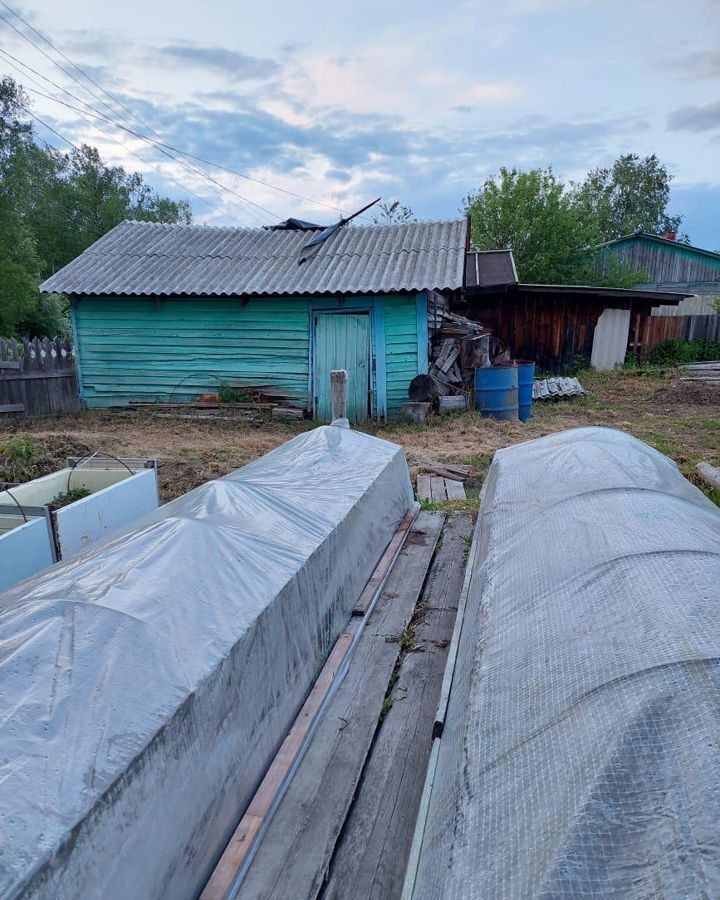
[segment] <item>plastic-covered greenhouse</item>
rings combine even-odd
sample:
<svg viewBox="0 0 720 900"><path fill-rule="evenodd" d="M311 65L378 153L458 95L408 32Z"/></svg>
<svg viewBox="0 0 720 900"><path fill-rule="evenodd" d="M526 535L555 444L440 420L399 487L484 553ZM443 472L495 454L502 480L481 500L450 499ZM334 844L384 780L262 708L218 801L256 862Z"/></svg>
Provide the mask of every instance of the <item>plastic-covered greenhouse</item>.
<svg viewBox="0 0 720 900"><path fill-rule="evenodd" d="M668 459L625 433L591 427L554 435L497 452L486 485L478 534L479 541L445 726L442 736L413 897L471 899L634 897L720 897L720 512Z"/></svg>
<svg viewBox="0 0 720 900"><path fill-rule="evenodd" d="M3 811L0 894L4 897L120 900L197 895L316 676L375 565L413 501L404 453L397 445L331 425L311 431L226 478L210 482L156 511L113 541L23 583L0 597L0 676L4 711L0 720L0 807Z"/></svg>

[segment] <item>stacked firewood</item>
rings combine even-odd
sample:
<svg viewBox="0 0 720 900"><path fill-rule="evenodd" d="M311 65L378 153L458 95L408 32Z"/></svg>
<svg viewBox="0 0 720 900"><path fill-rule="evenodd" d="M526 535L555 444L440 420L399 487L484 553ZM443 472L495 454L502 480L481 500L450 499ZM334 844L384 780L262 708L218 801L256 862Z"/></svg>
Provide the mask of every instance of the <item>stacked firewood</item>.
<svg viewBox="0 0 720 900"><path fill-rule="evenodd" d="M488 354L489 334L481 325L457 314L445 310L434 336L429 373L438 396L443 396L466 393L472 386L475 368L489 364Z"/></svg>

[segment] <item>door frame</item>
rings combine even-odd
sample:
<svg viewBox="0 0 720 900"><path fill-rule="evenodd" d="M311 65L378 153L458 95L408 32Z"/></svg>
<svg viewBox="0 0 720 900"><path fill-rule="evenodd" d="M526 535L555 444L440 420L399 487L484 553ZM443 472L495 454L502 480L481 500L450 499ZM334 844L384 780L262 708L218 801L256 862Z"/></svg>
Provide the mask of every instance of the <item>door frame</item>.
<svg viewBox="0 0 720 900"><path fill-rule="evenodd" d="M370 405L369 412L371 418L386 416L385 336L384 317L384 302L382 297L361 297L351 298L333 297L311 300L309 320L310 344L308 382L308 410L315 418L315 383L316 331L315 327L316 315L324 313L367 313L369 317L370 345L369 373Z"/></svg>

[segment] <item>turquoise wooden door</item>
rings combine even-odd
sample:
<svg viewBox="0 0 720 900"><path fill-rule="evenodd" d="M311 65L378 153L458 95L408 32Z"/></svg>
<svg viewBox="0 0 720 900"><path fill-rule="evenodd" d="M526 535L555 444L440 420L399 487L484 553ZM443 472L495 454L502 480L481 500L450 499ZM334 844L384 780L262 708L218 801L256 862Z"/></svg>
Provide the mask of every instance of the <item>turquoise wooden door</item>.
<svg viewBox="0 0 720 900"><path fill-rule="evenodd" d="M320 421L329 422L331 418L330 371L334 369L345 369L348 373L348 418L353 422L361 422L368 419L370 391L370 330L369 313L343 313L329 312L315 314L314 374L315 416Z"/></svg>

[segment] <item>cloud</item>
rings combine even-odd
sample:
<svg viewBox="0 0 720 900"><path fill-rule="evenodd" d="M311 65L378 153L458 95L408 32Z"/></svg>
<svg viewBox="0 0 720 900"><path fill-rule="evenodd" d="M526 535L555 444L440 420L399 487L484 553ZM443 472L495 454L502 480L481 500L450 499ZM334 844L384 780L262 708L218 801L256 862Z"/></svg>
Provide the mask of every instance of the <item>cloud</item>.
<svg viewBox="0 0 720 900"><path fill-rule="evenodd" d="M720 101L716 101L701 106L692 104L685 105L669 113L667 117L667 126L669 131L679 131L704 132L720 128Z"/></svg>
<svg viewBox="0 0 720 900"><path fill-rule="evenodd" d="M454 111L466 114L473 112L473 107L469 105L464 104L460 104L452 107L453 111Z"/></svg>
<svg viewBox="0 0 720 900"><path fill-rule="evenodd" d="M663 62L663 67L678 74L681 78L691 81L720 78L720 50L699 50L678 58L666 58Z"/></svg>
<svg viewBox="0 0 720 900"><path fill-rule="evenodd" d="M339 182L347 184L352 180L352 175L348 172L343 170L333 169L328 169L326 172L327 177Z"/></svg>
<svg viewBox="0 0 720 900"><path fill-rule="evenodd" d="M275 75L280 71L280 66L275 60L251 56L239 51L218 47L194 44L190 42L179 42L158 48L156 53L172 64L178 66L191 66L222 73L234 80L266 79Z"/></svg>

